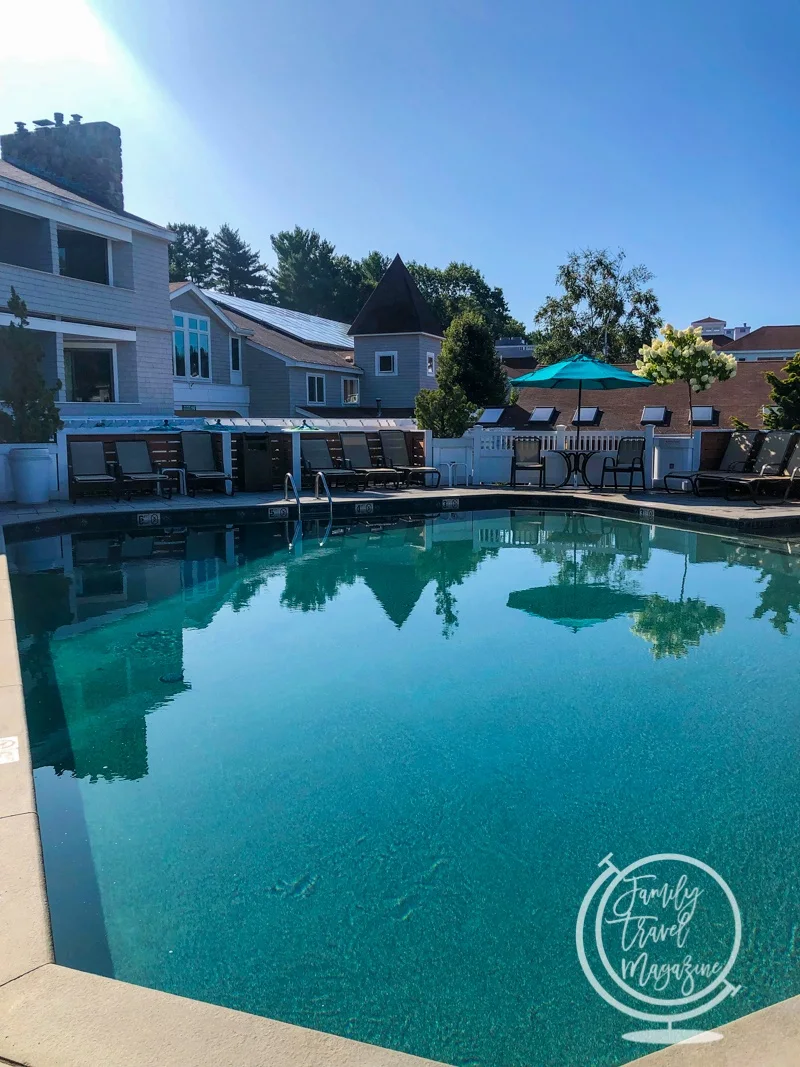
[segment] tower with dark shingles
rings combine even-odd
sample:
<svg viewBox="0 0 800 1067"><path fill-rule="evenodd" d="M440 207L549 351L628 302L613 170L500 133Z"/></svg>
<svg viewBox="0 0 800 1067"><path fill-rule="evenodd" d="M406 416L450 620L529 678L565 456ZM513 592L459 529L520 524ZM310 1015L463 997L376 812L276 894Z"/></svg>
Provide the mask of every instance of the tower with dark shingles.
<svg viewBox="0 0 800 1067"><path fill-rule="evenodd" d="M374 407L380 398L382 409L412 409L420 389L436 389L436 370L443 331L440 324L399 255L397 254L360 311L348 332L354 339L354 363L364 371L361 386L361 406Z"/></svg>

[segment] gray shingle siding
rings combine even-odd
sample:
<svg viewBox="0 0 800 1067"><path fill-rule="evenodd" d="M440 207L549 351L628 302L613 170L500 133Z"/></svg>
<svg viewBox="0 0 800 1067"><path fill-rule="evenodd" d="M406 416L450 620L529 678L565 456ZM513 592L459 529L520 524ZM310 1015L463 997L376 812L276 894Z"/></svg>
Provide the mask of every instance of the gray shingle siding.
<svg viewBox="0 0 800 1067"><path fill-rule="evenodd" d="M433 352L437 359L441 344L439 340L425 335L414 334L410 335L387 335L376 337L355 337L355 362L364 372L361 381L361 403L372 407L379 397L385 407L413 407L416 396L421 388L436 388L436 379L427 376L427 352ZM397 352L397 375L376 375L376 356L377 352Z"/></svg>
<svg viewBox="0 0 800 1067"><path fill-rule="evenodd" d="M288 368L282 361L245 342L243 354L243 383L250 388L250 416L255 417L287 417L290 413L289 386Z"/></svg>
<svg viewBox="0 0 800 1067"><path fill-rule="evenodd" d="M174 404L172 354L172 333L167 331L140 329L137 331L136 352L136 363L138 382L138 397L141 408L147 412L173 414Z"/></svg>

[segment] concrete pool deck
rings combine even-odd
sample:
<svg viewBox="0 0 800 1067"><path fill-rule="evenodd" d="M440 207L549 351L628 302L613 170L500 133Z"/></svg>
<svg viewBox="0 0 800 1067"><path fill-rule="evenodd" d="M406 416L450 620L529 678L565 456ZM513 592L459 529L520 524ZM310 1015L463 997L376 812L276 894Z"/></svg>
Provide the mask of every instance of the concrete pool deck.
<svg viewBox="0 0 800 1067"><path fill-rule="evenodd" d="M767 536L800 536L800 500L763 505L655 491L633 493L566 489L549 490L515 489L500 487L412 488L396 491L369 491L333 495L334 518L343 519L373 515L486 509L545 508L605 513L647 521L674 523ZM277 491L266 493L238 493L234 496L213 495L196 497L176 496L169 500L154 496L116 502L109 498L79 500L76 504L59 500L36 506L0 504L0 525L16 537L14 529L25 526L24 536L42 536L62 530L66 521L72 530L90 527L101 519L105 528L115 521L121 526L165 525L193 521L226 523L297 519L297 506ZM305 492L300 500L303 519L328 518L328 502Z"/></svg>
<svg viewBox="0 0 800 1067"><path fill-rule="evenodd" d="M24 1067L199 1067L202 1063L222 1067L435 1067L434 1061L65 968L54 962L9 575L3 538L0 533L0 1062ZM748 519L756 512L785 531L786 519L800 535L800 505L781 509L700 502L687 498L691 511L675 511L676 499L622 494L542 493L462 489L360 495L341 499L348 517L359 503L389 504L399 514L413 502L417 510L450 511L444 500L457 500L459 509L495 507L548 507L606 511L597 504L607 501L611 512L649 521L679 521L763 533L776 527L752 528ZM710 1045L678 1045L635 1061L653 1067L794 1067L800 1064L800 996L722 1026L725 1040ZM66 522L135 522L141 514L162 516L156 525L189 520L193 514L205 521L237 522L253 517L268 518L268 507L283 506L279 494L243 495L231 498L120 503L53 504L35 510L1 506L0 521L10 533L25 536L46 535ZM328 508L310 504L324 518Z"/></svg>

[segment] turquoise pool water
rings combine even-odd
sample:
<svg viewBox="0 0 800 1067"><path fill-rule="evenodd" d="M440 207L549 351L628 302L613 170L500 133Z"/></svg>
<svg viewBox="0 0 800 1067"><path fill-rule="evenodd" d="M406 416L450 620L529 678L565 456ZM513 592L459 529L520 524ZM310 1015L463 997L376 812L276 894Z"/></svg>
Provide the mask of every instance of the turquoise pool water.
<svg viewBox="0 0 800 1067"><path fill-rule="evenodd" d="M283 525L60 537L8 545L57 959L64 964L462 1065L621 1064L649 1050L621 1038L636 1025L603 1002L586 982L575 951L575 921L581 901L608 852L622 865L653 853L682 852L711 864L731 886L742 913L742 947L731 978L743 988L703 1020L713 1026L798 992L800 705L796 694L800 645L800 559L790 548L591 516L496 512L335 528L323 547L316 527L291 554Z"/></svg>

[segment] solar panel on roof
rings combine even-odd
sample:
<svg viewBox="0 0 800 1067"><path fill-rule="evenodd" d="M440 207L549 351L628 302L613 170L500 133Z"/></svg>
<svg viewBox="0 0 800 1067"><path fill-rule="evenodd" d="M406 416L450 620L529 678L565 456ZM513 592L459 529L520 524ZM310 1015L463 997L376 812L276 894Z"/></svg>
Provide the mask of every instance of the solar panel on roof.
<svg viewBox="0 0 800 1067"><path fill-rule="evenodd" d="M221 306L238 312L265 325L281 331L302 341L332 346L341 349L354 347L353 339L348 334L349 324L323 318L235 297L211 290L203 290L205 295Z"/></svg>

